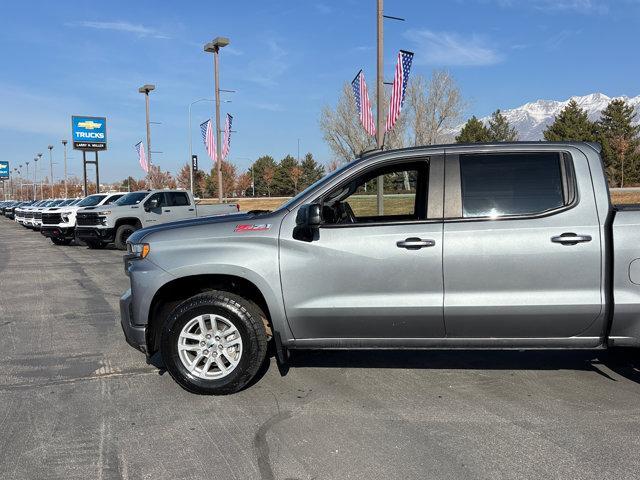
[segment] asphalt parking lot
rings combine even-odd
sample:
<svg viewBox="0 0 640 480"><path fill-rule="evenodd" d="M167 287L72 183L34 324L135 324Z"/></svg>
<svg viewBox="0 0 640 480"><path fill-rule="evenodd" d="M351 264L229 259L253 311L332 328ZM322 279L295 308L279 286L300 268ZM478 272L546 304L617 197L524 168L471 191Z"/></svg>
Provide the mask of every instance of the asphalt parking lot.
<svg viewBox="0 0 640 480"><path fill-rule="evenodd" d="M143 355L126 345L119 325L118 298L128 285L119 251L55 246L38 234L0 217L0 479L140 479L265 479L514 478L605 479L639 478L640 467L640 354L614 355L594 352L299 352L286 376L281 376L273 358L256 384L237 394L224 397L195 396L180 389L166 373L146 363Z"/></svg>

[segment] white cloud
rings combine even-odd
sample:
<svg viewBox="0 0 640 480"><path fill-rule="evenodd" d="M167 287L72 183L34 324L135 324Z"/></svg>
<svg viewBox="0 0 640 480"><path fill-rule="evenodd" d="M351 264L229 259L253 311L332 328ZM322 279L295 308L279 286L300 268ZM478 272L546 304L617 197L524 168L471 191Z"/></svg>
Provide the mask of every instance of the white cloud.
<svg viewBox="0 0 640 480"><path fill-rule="evenodd" d="M277 84L277 79L283 75L289 67L288 54L275 38L269 38L265 41L266 51L261 51L258 56L248 63L246 79L263 86L273 86Z"/></svg>
<svg viewBox="0 0 640 480"><path fill-rule="evenodd" d="M66 26L89 28L103 30L110 30L135 34L142 37L149 37L167 39L171 37L153 28L145 26L141 24L135 24L123 21L106 22L98 21L79 21L77 22L67 23Z"/></svg>
<svg viewBox="0 0 640 480"><path fill-rule="evenodd" d="M405 33L405 37L415 44L415 54L414 61L418 64L444 66L480 66L493 65L499 63L503 60L503 56L487 44L486 40L482 37L476 35L466 36L451 32L436 32L426 29L422 30L410 30Z"/></svg>
<svg viewBox="0 0 640 480"><path fill-rule="evenodd" d="M315 7L318 12L324 15L328 15L334 12L334 9L330 6L325 3L320 2L315 4Z"/></svg>
<svg viewBox="0 0 640 480"><path fill-rule="evenodd" d="M514 7L523 6L549 12L568 11L587 14L594 13L604 14L608 12L611 2L610 0L481 0L482 3L495 3L503 7Z"/></svg>

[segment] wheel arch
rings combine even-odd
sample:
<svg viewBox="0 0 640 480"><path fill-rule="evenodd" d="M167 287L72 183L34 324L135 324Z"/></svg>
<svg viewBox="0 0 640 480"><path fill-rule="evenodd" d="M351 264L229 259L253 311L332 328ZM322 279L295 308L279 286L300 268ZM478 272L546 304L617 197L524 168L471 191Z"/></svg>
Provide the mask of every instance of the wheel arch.
<svg viewBox="0 0 640 480"><path fill-rule="evenodd" d="M197 274L177 278L166 283L156 291L149 307L146 332L146 340L148 355L152 355L159 350L161 328L164 321L172 310L180 303L190 297L211 290L221 290L236 294L253 302L263 311L271 331L275 334L275 330L272 318L272 311L262 291L252 281L236 275L226 274Z"/></svg>
<svg viewBox="0 0 640 480"><path fill-rule="evenodd" d="M130 225L136 228L137 229L142 228L142 224L140 220L138 218L134 217L123 217L125 218L121 218L117 219L114 228L118 228L122 225Z"/></svg>

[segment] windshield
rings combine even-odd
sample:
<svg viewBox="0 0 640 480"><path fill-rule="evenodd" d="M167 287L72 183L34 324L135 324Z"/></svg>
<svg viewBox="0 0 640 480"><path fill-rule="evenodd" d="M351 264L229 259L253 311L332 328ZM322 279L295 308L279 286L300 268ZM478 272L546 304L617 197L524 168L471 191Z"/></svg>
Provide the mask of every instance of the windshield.
<svg viewBox="0 0 640 480"><path fill-rule="evenodd" d="M133 192L125 195L116 201L114 204L120 206L134 205L138 204L147 196L149 192Z"/></svg>
<svg viewBox="0 0 640 480"><path fill-rule="evenodd" d="M63 200L56 200L48 203L47 207L58 206L62 204L63 202Z"/></svg>
<svg viewBox="0 0 640 480"><path fill-rule="evenodd" d="M82 200L78 198L79 199L74 199L67 205L69 206L73 206L77 204Z"/></svg>
<svg viewBox="0 0 640 480"><path fill-rule="evenodd" d="M349 162L318 180L289 200L278 207L276 210L279 210L284 208L287 209L294 204L300 199L305 196L311 191L334 178L336 176L354 164L354 162Z"/></svg>
<svg viewBox="0 0 640 480"><path fill-rule="evenodd" d="M70 205L73 201L74 200L65 200L58 204L58 206L66 206Z"/></svg>
<svg viewBox="0 0 640 480"><path fill-rule="evenodd" d="M95 206L99 204L106 196L107 195L90 195L78 203L78 206L84 207L89 206Z"/></svg>

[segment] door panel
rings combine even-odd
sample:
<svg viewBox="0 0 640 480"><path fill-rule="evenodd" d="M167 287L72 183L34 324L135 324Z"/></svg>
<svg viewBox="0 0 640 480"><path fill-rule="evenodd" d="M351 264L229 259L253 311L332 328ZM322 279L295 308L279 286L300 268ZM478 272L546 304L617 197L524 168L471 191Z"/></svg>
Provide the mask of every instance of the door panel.
<svg viewBox="0 0 640 480"><path fill-rule="evenodd" d="M353 166L354 172L345 174L346 179L332 187L316 201L322 203L325 225L320 227L318 238L310 242L292 239L297 209L283 219L280 237L280 260L282 288L287 318L296 339L332 338L392 339L396 338L439 338L444 337L442 258L442 207L444 166L442 155L433 155L429 158L413 158L406 161L395 159L375 165ZM375 185L384 174L384 212L376 211Z"/></svg>
<svg viewBox="0 0 640 480"><path fill-rule="evenodd" d="M445 336L442 312L442 223L426 223L412 225L372 226L320 229L319 241L305 242L287 238L281 238L281 278L287 316L295 338L416 338ZM435 240L435 246L412 250L398 247L396 243L412 237Z"/></svg>
<svg viewBox="0 0 640 480"><path fill-rule="evenodd" d="M576 158L573 163L578 181L579 200L575 206L538 218L503 219L493 218L470 221L444 221L444 307L447 336L462 338L540 338L576 336L590 328L602 317L600 228L586 158ZM591 237L590 241L573 244L556 243L552 238L565 233L573 233ZM447 167L456 157L447 157ZM513 202L511 197L506 203Z"/></svg>

